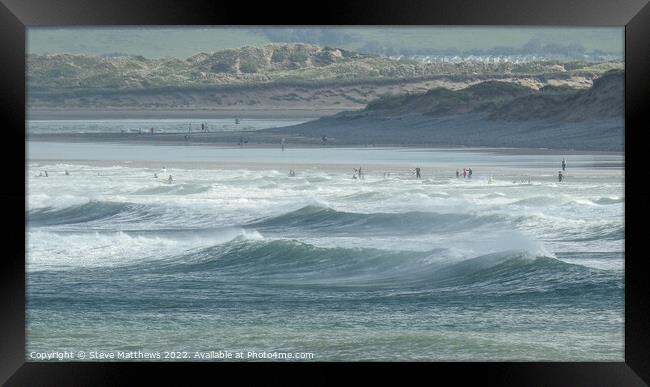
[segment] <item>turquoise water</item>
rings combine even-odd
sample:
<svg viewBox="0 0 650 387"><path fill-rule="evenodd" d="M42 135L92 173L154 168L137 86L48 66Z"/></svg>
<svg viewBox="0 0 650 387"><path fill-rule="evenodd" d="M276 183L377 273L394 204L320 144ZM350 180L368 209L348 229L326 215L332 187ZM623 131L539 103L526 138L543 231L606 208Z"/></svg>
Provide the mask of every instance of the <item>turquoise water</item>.
<svg viewBox="0 0 650 387"><path fill-rule="evenodd" d="M29 143L27 171L27 360L30 353L57 351L104 351L187 352L193 362L197 351L312 353L315 361L358 360L554 360L623 360L624 296L624 180L621 155L568 155L567 179L560 184L555 178L561 155L504 154L480 151L377 149L230 149L196 147ZM352 179L344 164L363 165L365 179ZM475 171L472 179L455 178L455 169L470 166ZM421 165L424 178L416 179L407 169ZM255 168L227 165L239 162L256 162ZM295 178L286 175L289 168L298 169ZM172 173L172 185L162 181ZM131 159L133 165L116 162ZM37 176L46 169L48 178Z"/></svg>

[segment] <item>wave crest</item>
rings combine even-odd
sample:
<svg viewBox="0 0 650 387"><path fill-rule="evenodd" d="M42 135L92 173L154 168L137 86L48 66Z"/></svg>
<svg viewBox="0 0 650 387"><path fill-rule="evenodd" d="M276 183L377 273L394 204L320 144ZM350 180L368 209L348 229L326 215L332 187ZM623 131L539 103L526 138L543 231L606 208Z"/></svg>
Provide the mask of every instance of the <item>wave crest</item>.
<svg viewBox="0 0 650 387"><path fill-rule="evenodd" d="M152 268L139 267L135 269L168 273L189 272L199 272L203 275L213 275L221 280L242 283L267 284L294 287L353 287L369 289L387 287L420 292L425 294L442 293L462 294L466 293L499 294L565 292L605 292L620 287L621 281L615 274L561 261L555 258L534 255L524 251L506 251L460 260L447 259L445 249L424 252L383 250L366 248L319 247L293 240L276 240L237 238L230 242L191 253Z"/></svg>

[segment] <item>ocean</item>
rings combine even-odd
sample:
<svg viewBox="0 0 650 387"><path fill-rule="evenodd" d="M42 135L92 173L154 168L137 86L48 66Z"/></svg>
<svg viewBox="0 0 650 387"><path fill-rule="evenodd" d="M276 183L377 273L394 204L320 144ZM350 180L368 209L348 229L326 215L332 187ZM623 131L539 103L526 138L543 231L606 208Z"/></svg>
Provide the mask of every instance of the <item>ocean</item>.
<svg viewBox="0 0 650 387"><path fill-rule="evenodd" d="M34 353L65 351L77 353L132 351L163 354L161 360L201 360L196 353L311 353L310 361L384 360L389 361L624 361L624 156L620 154L570 154L478 149L324 148L236 148L35 142L27 143L26 178L27 360L35 360ZM562 157L568 161L565 181L556 181ZM455 177L455 170L473 169L472 178ZM353 178L353 168L362 167L362 178ZM416 179L413 168L421 167L422 179Z"/></svg>

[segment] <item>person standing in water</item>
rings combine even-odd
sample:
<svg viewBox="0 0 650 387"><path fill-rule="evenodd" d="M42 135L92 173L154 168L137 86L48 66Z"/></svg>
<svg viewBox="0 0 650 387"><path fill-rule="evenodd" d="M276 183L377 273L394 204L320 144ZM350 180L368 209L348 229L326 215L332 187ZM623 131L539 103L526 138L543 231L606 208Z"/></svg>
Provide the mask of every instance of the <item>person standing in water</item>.
<svg viewBox="0 0 650 387"><path fill-rule="evenodd" d="M69 173L66 169L65 171L65 175L68 176L69 176Z"/></svg>
<svg viewBox="0 0 650 387"><path fill-rule="evenodd" d="M456 177L459 178L460 174L459 169L456 169Z"/></svg>
<svg viewBox="0 0 650 387"><path fill-rule="evenodd" d="M562 171L565 171L566 169L566 160L563 158L561 166L562 166Z"/></svg>
<svg viewBox="0 0 650 387"><path fill-rule="evenodd" d="M465 167L463 170L463 177L466 178L467 178L467 170Z"/></svg>
<svg viewBox="0 0 650 387"><path fill-rule="evenodd" d="M468 168L468 178L471 178L472 176L472 169L470 168Z"/></svg>
<svg viewBox="0 0 650 387"><path fill-rule="evenodd" d="M421 177L421 173L420 173L421 171L419 167L416 167L415 170L416 175L416 179L420 179Z"/></svg>
<svg viewBox="0 0 650 387"><path fill-rule="evenodd" d="M282 138L281 141L281 148L283 152L285 149L285 138Z"/></svg>
<svg viewBox="0 0 650 387"><path fill-rule="evenodd" d="M168 184L171 184L173 180L172 177L172 175L169 175L168 180Z"/></svg>
<svg viewBox="0 0 650 387"><path fill-rule="evenodd" d="M558 171L558 181L561 182L563 181L563 176L562 171Z"/></svg>

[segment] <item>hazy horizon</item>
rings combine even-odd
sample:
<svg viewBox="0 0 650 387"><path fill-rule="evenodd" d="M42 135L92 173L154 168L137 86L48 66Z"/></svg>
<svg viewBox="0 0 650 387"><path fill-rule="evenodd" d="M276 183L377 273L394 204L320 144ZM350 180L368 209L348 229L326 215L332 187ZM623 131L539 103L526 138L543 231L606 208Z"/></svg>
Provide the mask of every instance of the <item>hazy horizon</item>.
<svg viewBox="0 0 650 387"><path fill-rule="evenodd" d="M171 57L186 58L200 52L212 52L246 46L260 46L272 43L305 43L323 46L331 46L364 52L388 55L473 54L494 54L503 55L525 53L553 54L577 57L588 54L608 55L622 58L624 51L624 27L566 27L436 26L408 26L298 27L204 26L148 27L31 27L27 29L27 54L48 54L61 53L95 55L140 55L151 58Z"/></svg>

